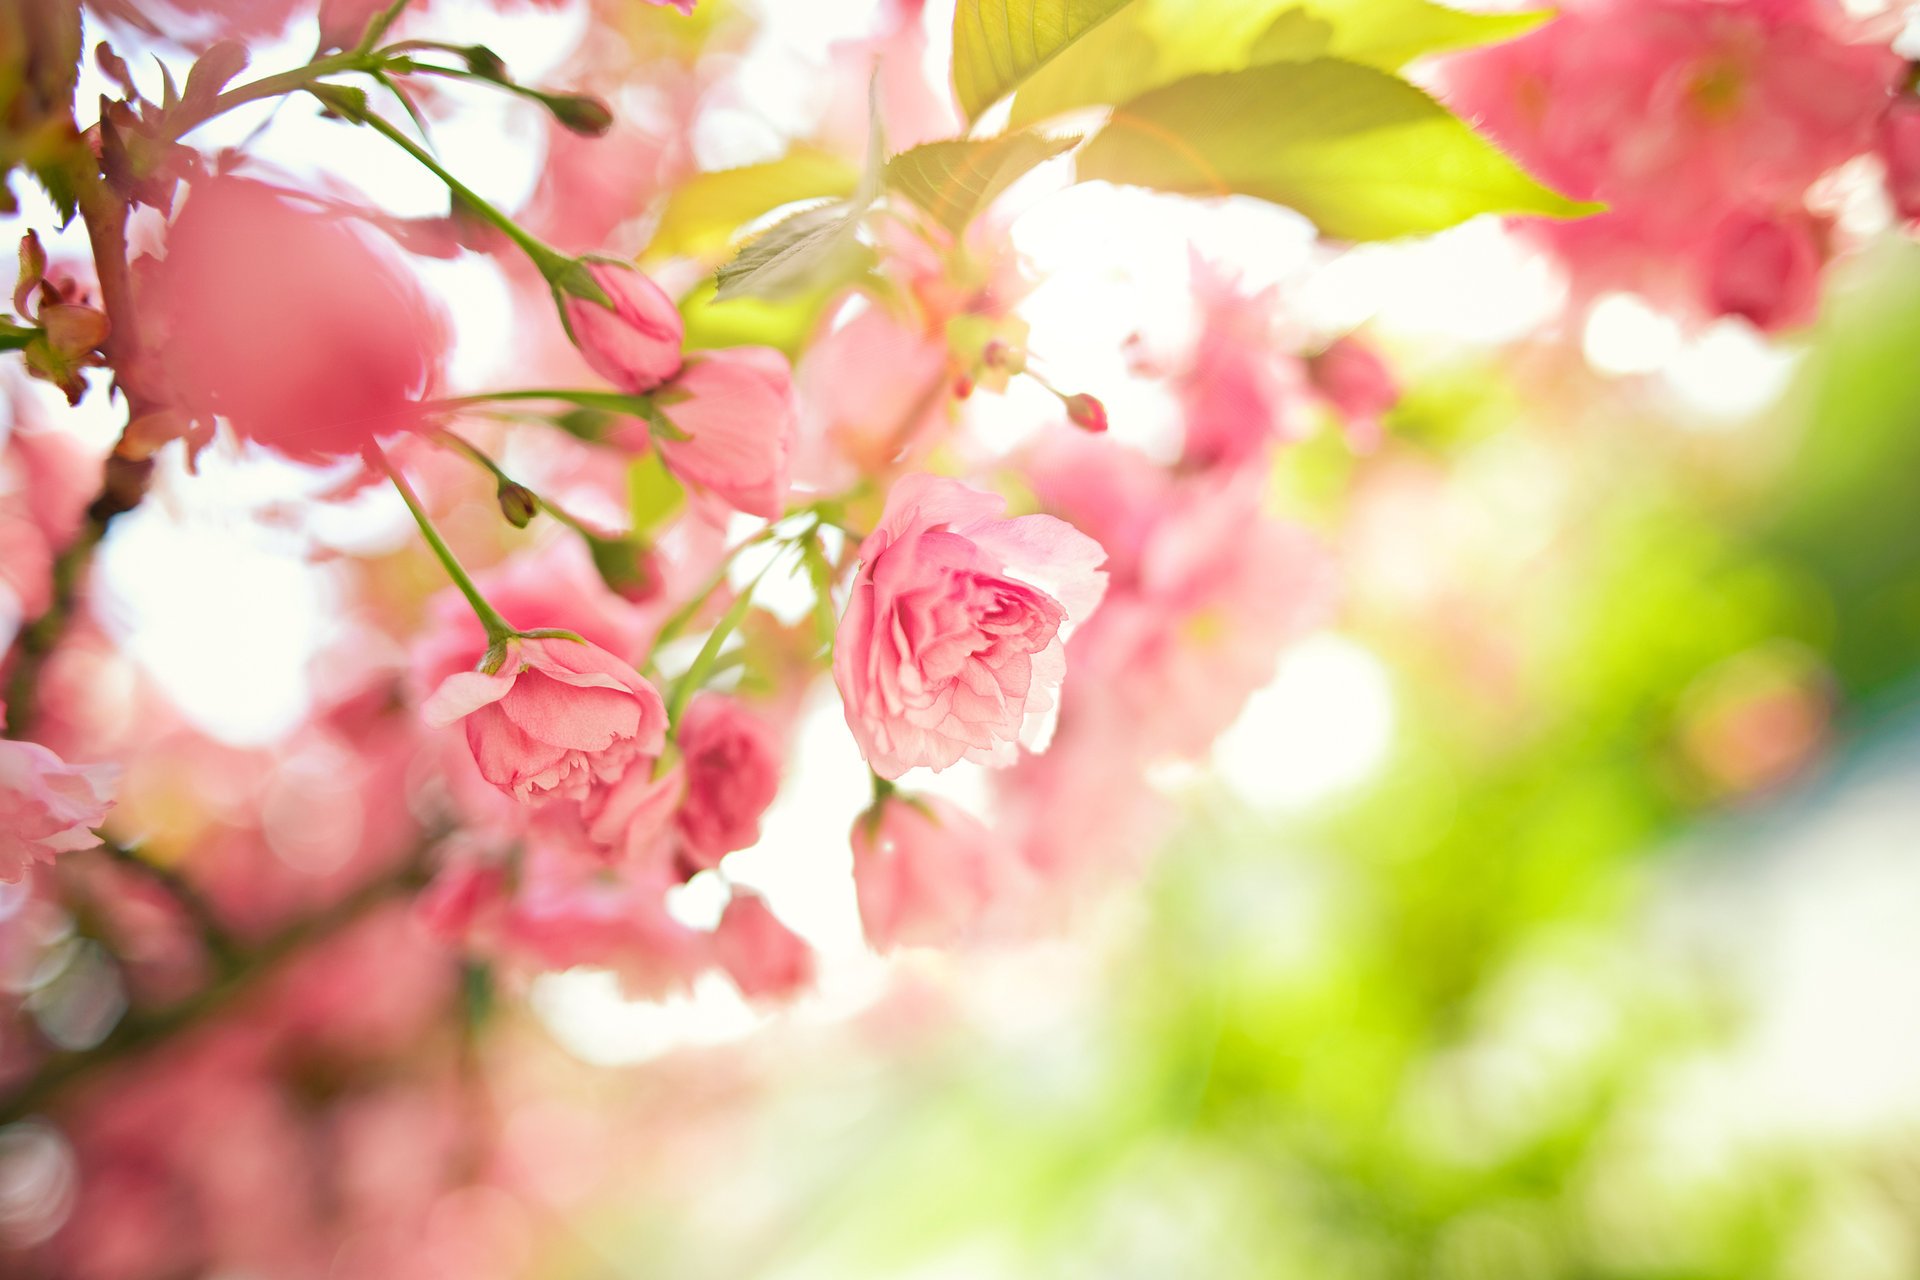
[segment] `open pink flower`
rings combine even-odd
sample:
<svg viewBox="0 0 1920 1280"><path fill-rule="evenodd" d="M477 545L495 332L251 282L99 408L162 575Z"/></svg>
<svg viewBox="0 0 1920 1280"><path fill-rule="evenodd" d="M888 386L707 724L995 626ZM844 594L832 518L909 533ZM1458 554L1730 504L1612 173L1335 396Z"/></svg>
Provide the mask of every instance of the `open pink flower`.
<svg viewBox="0 0 1920 1280"><path fill-rule="evenodd" d="M1896 215L1909 222L1920 219L1920 98L1909 95L1901 97L1889 106L1879 125L1878 150L1885 169L1885 185Z"/></svg>
<svg viewBox="0 0 1920 1280"><path fill-rule="evenodd" d="M760 837L760 818L777 794L780 780L780 742L768 724L731 697L704 692L689 704L677 734L686 773L686 791L675 820L681 839L683 853L692 865L703 868L715 866L726 853L752 846Z"/></svg>
<svg viewBox="0 0 1920 1280"><path fill-rule="evenodd" d="M849 725L871 769L890 779L922 764L940 770L962 759L1004 767L1018 757L1017 744L1041 751L1051 733L1059 687L1065 674L1064 627L1086 621L1106 590L1103 548L1062 520L1038 515L1001 520L1004 500L949 479L916 473L895 484L880 523L859 548L862 563L836 634L833 668Z"/></svg>
<svg viewBox="0 0 1920 1280"><path fill-rule="evenodd" d="M666 713L658 692L631 665L593 644L555 637L510 641L504 663L497 672L469 671L448 676L423 706L423 717L436 728L464 719L468 742L483 778L525 803L555 799L581 801L620 782L632 767L647 773L665 745Z"/></svg>
<svg viewBox="0 0 1920 1280"><path fill-rule="evenodd" d="M176 408L193 415L222 415L238 434L294 458L313 459L356 453L377 435L414 428L419 422L417 399L433 390L447 341L444 318L396 259L343 218L294 204L266 185L231 177L197 182L166 237L166 256L143 281L166 332L157 348Z"/></svg>
<svg viewBox="0 0 1920 1280"><path fill-rule="evenodd" d="M566 296L563 306L568 330L589 365L623 391L639 394L652 391L680 371L684 324L674 303L652 280L637 270L618 263L589 260L585 270L613 302L611 308L579 296Z"/></svg>
<svg viewBox="0 0 1920 1280"><path fill-rule="evenodd" d="M754 999L776 999L789 997L813 983L815 968L813 951L777 918L757 894L736 890L712 936L717 960L744 996Z"/></svg>
<svg viewBox="0 0 1920 1280"><path fill-rule="evenodd" d="M940 798L893 795L855 821L851 834L856 895L864 933L874 949L885 951L900 946L944 946L970 935L997 896L1018 879L1018 871L1002 843L976 818Z"/></svg>
<svg viewBox="0 0 1920 1280"><path fill-rule="evenodd" d="M47 747L27 741L0 740L0 882L18 882L33 863L51 863L57 854L95 847L100 843L90 829L103 823L120 770L110 765L70 765Z"/></svg>
<svg viewBox="0 0 1920 1280"><path fill-rule="evenodd" d="M712 351L692 359L660 394L660 407L672 425L685 439L664 436L657 441L664 463L680 478L716 493L731 506L749 514L777 520L784 512L798 418L787 358L772 348L748 346Z"/></svg>

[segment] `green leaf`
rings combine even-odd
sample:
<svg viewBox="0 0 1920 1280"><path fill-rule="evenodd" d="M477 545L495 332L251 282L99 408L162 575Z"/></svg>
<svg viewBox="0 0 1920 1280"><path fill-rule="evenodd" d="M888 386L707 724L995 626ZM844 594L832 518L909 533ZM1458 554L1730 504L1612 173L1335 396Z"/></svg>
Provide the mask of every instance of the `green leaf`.
<svg viewBox="0 0 1920 1280"><path fill-rule="evenodd" d="M958 0L953 27L953 78L961 106L970 120L1127 4L1131 0Z"/></svg>
<svg viewBox="0 0 1920 1280"><path fill-rule="evenodd" d="M665 468L658 449L651 449L633 460L628 469L629 502L634 537L648 536L668 523L684 504L686 495L682 484Z"/></svg>
<svg viewBox="0 0 1920 1280"><path fill-rule="evenodd" d="M803 559L814 593L813 613L817 645L822 650L830 649L834 641L838 621L833 597L834 569L827 557L819 531L815 529L801 544Z"/></svg>
<svg viewBox="0 0 1920 1280"><path fill-rule="evenodd" d="M779 222L744 246L734 259L717 271L716 303L742 297L756 297L775 301L798 297L834 279L849 279L866 270L874 262L872 251L857 239L860 211L847 201L802 211Z"/></svg>
<svg viewBox="0 0 1920 1280"><path fill-rule="evenodd" d="M1255 65L1328 56L1394 71L1416 56L1513 38L1547 20L1551 12L1469 13L1425 0L1137 0L1031 77L1016 93L1009 127L1022 127L1078 108L1116 104L1191 75L1235 71Z"/></svg>
<svg viewBox="0 0 1920 1280"><path fill-rule="evenodd" d="M744 296L780 301L801 296L813 290L849 280L867 272L876 261L873 251L858 239L860 220L881 192L885 162L885 148L876 75L870 83L870 132L866 165L856 189L847 200L797 212L757 236L716 273L716 303Z"/></svg>
<svg viewBox="0 0 1920 1280"><path fill-rule="evenodd" d="M1091 141L1079 157L1079 176L1196 195L1248 194L1291 207L1308 216L1328 237L1373 240L1438 231L1484 212L1571 217L1599 211L1601 206L1572 201L1541 185L1424 92L1385 72L1337 60L1320 59L1189 78L1116 107L1111 124Z"/></svg>
<svg viewBox="0 0 1920 1280"><path fill-rule="evenodd" d="M753 594L759 583L774 566L772 561L745 587L712 630L690 666L674 685L667 707L670 725L677 726L688 702L713 674L722 648L746 616L751 606Z"/></svg>
<svg viewBox="0 0 1920 1280"><path fill-rule="evenodd" d="M1076 136L1049 138L1030 131L983 139L958 139L928 143L891 158L886 167L887 186L907 197L956 235L1011 184L1044 161L1057 155L1079 142Z"/></svg>
<svg viewBox="0 0 1920 1280"><path fill-rule="evenodd" d="M860 179L858 169L842 157L812 148L798 147L777 161L699 174L678 187L668 199L645 256L654 261L670 257L714 257L729 246L739 228L780 207L805 200L848 197Z"/></svg>

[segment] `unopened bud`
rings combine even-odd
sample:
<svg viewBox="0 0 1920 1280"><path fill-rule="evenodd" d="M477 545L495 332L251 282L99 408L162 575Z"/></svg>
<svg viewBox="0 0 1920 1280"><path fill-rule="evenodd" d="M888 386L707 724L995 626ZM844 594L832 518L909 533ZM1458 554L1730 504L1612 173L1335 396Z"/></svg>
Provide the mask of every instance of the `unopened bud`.
<svg viewBox="0 0 1920 1280"><path fill-rule="evenodd" d="M503 480L497 488L497 501L504 518L516 528L526 528L540 508L537 496L528 488L516 482Z"/></svg>
<svg viewBox="0 0 1920 1280"><path fill-rule="evenodd" d="M571 132L588 137L598 137L607 133L612 127L614 119L610 109L598 99L587 95L543 95L542 100L556 120Z"/></svg>
<svg viewBox="0 0 1920 1280"><path fill-rule="evenodd" d="M1103 433L1108 430L1108 418L1103 403L1091 395L1080 393L1064 397L1063 401L1070 421L1075 425L1090 432Z"/></svg>

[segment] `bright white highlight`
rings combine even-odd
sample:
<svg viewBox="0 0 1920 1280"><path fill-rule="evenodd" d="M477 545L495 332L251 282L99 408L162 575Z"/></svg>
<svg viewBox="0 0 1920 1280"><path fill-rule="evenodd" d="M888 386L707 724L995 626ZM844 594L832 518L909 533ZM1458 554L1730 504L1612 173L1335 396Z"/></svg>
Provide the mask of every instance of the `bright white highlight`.
<svg viewBox="0 0 1920 1280"><path fill-rule="evenodd" d="M1296 810L1331 797L1370 778L1386 759L1394 735L1395 709L1388 674L1379 659L1361 645L1337 635L1323 634L1301 642L1282 659L1276 680L1251 698L1241 715L1216 744L1213 762L1220 778L1247 804L1268 809Z"/></svg>

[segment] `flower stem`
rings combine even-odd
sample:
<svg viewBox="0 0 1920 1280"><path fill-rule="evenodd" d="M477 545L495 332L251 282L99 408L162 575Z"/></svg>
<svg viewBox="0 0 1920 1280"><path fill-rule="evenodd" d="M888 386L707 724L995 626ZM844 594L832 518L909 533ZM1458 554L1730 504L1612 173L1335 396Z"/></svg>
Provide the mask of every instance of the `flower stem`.
<svg viewBox="0 0 1920 1280"><path fill-rule="evenodd" d="M572 265L572 259L552 248L519 226L513 219L478 195L448 171L424 149L383 118L369 111L357 114L358 120L385 136L441 179L458 198L516 244L550 282Z"/></svg>
<svg viewBox="0 0 1920 1280"><path fill-rule="evenodd" d="M367 457L387 474L401 495L424 537L449 576L465 597L486 631L490 647L501 645L519 634L485 599L438 532L409 483L376 443L368 446Z"/></svg>
<svg viewBox="0 0 1920 1280"><path fill-rule="evenodd" d="M460 435L443 429L437 433L440 439L483 467L502 485L516 485L532 494L539 508L573 531L589 538L597 536L580 520L508 474L490 455Z"/></svg>
<svg viewBox="0 0 1920 1280"><path fill-rule="evenodd" d="M644 415L651 403L651 397L618 392L587 389L544 389L535 388L501 390L440 399L427 402L422 407L428 411L446 411L494 402L523 401L554 401L638 416Z"/></svg>

